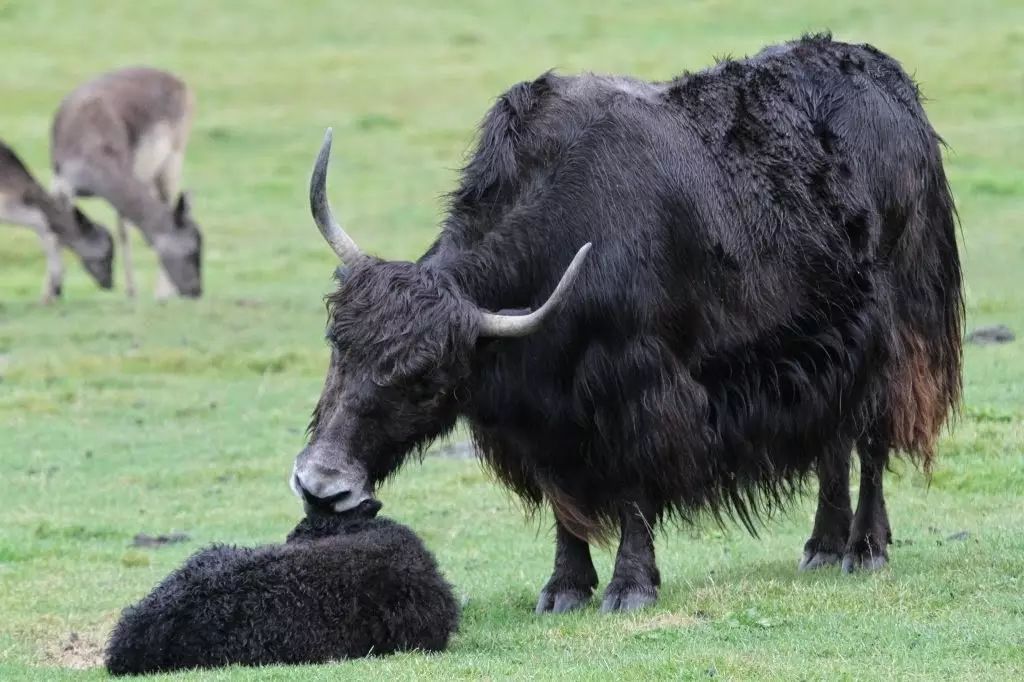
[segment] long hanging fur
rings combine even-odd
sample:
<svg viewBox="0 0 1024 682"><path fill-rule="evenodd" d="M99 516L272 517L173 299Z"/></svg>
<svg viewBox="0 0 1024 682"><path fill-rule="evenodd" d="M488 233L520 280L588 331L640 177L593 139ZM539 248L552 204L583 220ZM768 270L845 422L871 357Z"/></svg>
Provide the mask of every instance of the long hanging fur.
<svg viewBox="0 0 1024 682"><path fill-rule="evenodd" d="M817 460L879 423L888 426L892 445L931 470L937 434L960 397L962 296L953 204L942 168L940 140L925 118L916 86L895 61L873 48L833 42L829 36L812 36L661 84L595 75L564 77L549 73L509 90L485 118L479 144L453 197L444 232L420 263L453 275L460 289L485 309L530 308L543 301L577 248L588 240L596 245L575 292L558 318L529 339L491 341L477 352L466 409L478 448L498 477L532 506L546 499L569 529L587 539L607 539L616 530L622 501L639 491L665 514L688 518L701 511L735 517L754 532L758 517L796 493Z"/></svg>
<svg viewBox="0 0 1024 682"><path fill-rule="evenodd" d="M396 470L406 457L465 417L486 465L532 508L547 501L568 530L590 541L610 538L627 506L640 500L660 518L734 517L753 532L760 518L798 493L810 473L848 465L850 445L868 435L884 450L900 450L930 471L939 430L960 399L962 290L953 205L942 167L941 141L925 117L917 88L896 61L869 46L833 42L829 36L811 36L659 84L615 76L544 74L501 95L483 121L478 146L464 170L439 238L416 264L363 258L348 267L329 303L332 363L311 427L309 452L361 469L375 483ZM594 245L571 293L541 330L525 338L479 339L478 311L535 309L545 301L579 247Z"/></svg>

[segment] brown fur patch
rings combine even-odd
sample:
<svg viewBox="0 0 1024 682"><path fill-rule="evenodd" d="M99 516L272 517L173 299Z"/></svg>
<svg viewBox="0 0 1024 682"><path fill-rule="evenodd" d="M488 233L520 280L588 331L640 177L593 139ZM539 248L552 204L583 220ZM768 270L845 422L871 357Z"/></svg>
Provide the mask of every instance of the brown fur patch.
<svg viewBox="0 0 1024 682"><path fill-rule="evenodd" d="M589 543L604 547L609 547L615 538L616 528L604 520L591 517L584 512L573 498L564 491L552 486L541 484L544 496L550 503L556 517L567 530L577 537Z"/></svg>
<svg viewBox="0 0 1024 682"><path fill-rule="evenodd" d="M943 358L939 352L930 352L923 338L914 331L905 329L901 333L901 350L889 385L890 431L893 446L918 460L926 474L930 474L933 465L936 441L946 419L959 402L960 389L959 382L950 379L959 375L959 358ZM954 372L944 365L949 362L956 362Z"/></svg>

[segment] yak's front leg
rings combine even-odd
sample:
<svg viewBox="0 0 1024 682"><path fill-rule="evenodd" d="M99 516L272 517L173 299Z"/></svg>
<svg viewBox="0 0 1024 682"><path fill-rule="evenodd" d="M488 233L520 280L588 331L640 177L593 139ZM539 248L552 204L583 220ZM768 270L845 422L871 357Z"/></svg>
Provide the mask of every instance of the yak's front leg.
<svg viewBox="0 0 1024 682"><path fill-rule="evenodd" d="M626 504L621 513L621 538L612 579L607 587L601 608L602 612L634 610L652 604L657 600L660 577L655 558L653 530L657 515L644 500Z"/></svg>
<svg viewBox="0 0 1024 682"><path fill-rule="evenodd" d="M853 444L845 441L825 452L817 463L819 486L818 504L811 536L805 544L803 555L798 565L799 570L812 570L840 563L847 544L852 516L849 487L850 454Z"/></svg>
<svg viewBox="0 0 1024 682"><path fill-rule="evenodd" d="M598 582L596 571L593 565L588 543L569 532L561 522L556 519L556 551L553 574L541 592L536 608L538 614L549 612L560 613L574 610L583 606L589 601Z"/></svg>

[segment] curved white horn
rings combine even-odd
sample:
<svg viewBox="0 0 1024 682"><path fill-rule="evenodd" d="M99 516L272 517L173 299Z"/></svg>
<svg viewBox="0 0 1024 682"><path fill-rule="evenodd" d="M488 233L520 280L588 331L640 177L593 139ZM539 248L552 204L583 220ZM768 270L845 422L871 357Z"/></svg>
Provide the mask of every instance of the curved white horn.
<svg viewBox="0 0 1024 682"><path fill-rule="evenodd" d="M332 214L326 194L326 179L332 141L332 128L327 128L323 142L315 163L310 183L310 206L314 220L324 238L343 262L352 262L361 256L361 250L335 219Z"/></svg>
<svg viewBox="0 0 1024 682"><path fill-rule="evenodd" d="M526 315L503 315L481 311L479 323L480 335L484 337L520 337L528 335L540 328L546 317L561 304L577 276L592 245L588 241L577 253L565 271L555 289L541 307Z"/></svg>

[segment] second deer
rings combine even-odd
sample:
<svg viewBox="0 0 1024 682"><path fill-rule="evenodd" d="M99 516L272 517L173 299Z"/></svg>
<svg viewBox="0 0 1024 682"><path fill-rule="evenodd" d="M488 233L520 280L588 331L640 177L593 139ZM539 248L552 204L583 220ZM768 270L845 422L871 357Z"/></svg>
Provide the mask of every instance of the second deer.
<svg viewBox="0 0 1024 682"><path fill-rule="evenodd" d="M112 282L112 240L106 229L101 225L92 221L70 203L55 199L39 184L12 149L0 140L0 221L31 228L37 233L46 256L46 273L43 284L42 301L49 304L62 295L64 268L60 251L62 247L72 250L80 259L85 268L101 288L110 289Z"/></svg>

